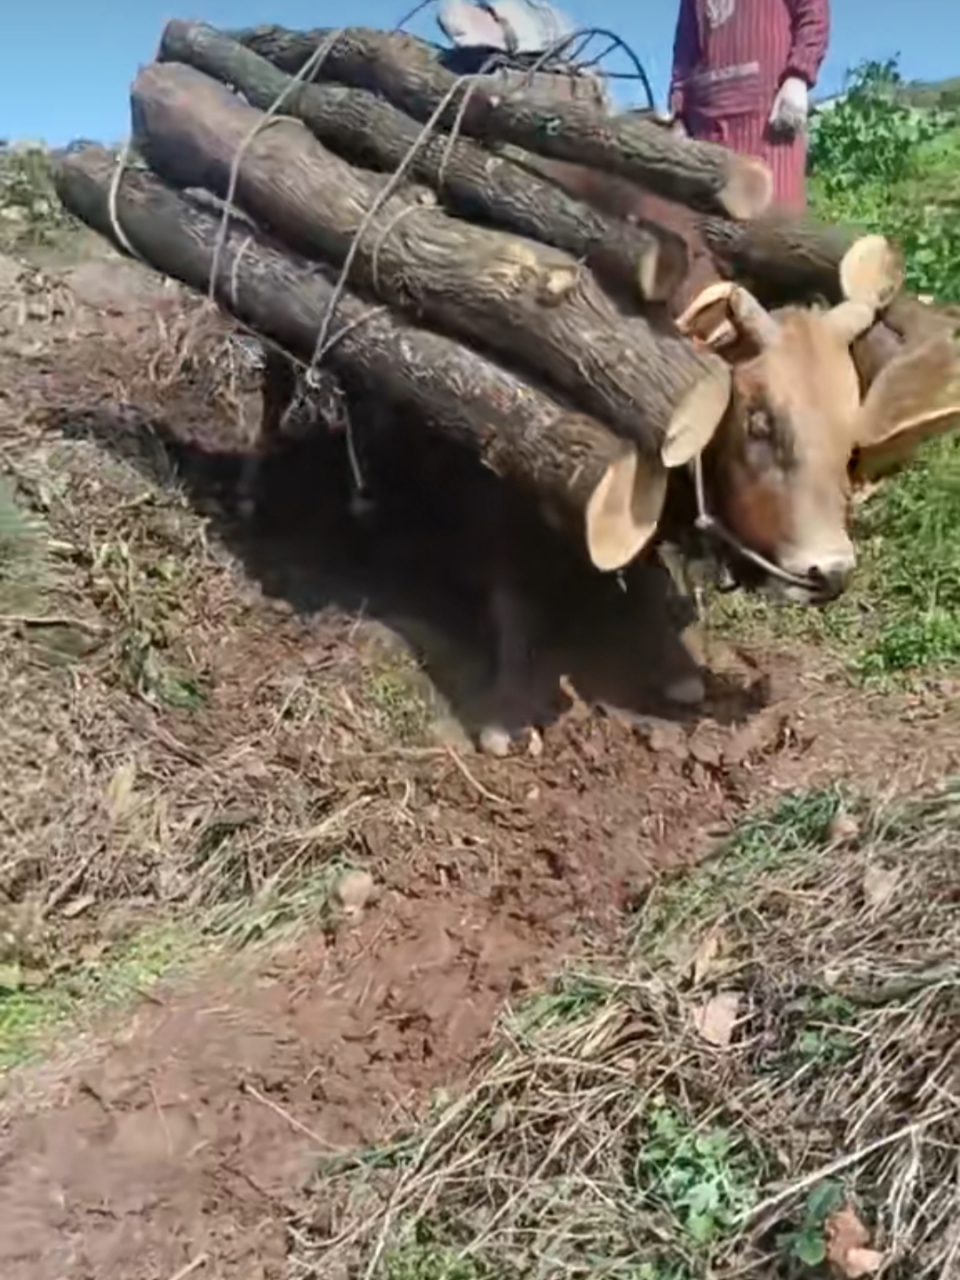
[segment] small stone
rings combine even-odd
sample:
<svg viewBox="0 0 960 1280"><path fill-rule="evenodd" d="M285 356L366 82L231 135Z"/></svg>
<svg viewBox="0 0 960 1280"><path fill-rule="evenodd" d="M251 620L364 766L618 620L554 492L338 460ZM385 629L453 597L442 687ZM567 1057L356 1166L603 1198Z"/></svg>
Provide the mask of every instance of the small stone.
<svg viewBox="0 0 960 1280"><path fill-rule="evenodd" d="M374 900L377 892L374 878L369 872L362 870L355 870L346 873L337 884L336 896L347 918L356 918L360 916L367 905Z"/></svg>
<svg viewBox="0 0 960 1280"><path fill-rule="evenodd" d="M844 844L852 842L860 834L860 823L854 815L849 813L840 813L833 819L829 831L831 842L837 844Z"/></svg>

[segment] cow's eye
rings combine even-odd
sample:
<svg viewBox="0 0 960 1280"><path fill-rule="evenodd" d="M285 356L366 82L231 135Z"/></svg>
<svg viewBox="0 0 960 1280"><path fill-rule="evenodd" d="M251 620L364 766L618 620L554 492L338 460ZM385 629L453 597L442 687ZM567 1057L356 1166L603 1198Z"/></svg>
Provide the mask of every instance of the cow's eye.
<svg viewBox="0 0 960 1280"><path fill-rule="evenodd" d="M750 410L747 422L747 431L750 438L754 440L769 440L772 435L772 421L770 415L763 409Z"/></svg>

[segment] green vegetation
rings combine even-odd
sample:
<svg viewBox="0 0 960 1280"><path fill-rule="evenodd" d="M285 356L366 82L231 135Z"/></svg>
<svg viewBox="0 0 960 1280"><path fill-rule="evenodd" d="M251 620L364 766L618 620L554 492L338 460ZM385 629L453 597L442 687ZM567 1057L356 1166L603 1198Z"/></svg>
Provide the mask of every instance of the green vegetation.
<svg viewBox="0 0 960 1280"><path fill-rule="evenodd" d="M52 175L53 154L43 144L0 144L0 252L53 243L64 231L78 228L76 220L65 210L54 190Z"/></svg>
<svg viewBox="0 0 960 1280"><path fill-rule="evenodd" d="M824 642L842 654L852 674L861 679L885 681L928 676L955 667L960 661L960 439L949 437L927 444L913 465L881 486L859 510L857 537L860 562L856 582L848 597L819 614L735 596L722 597L713 606L720 628L755 623L777 636L797 636ZM812 209L824 221L850 223L887 234L905 248L908 288L946 303L960 303L960 113L956 109L919 112L907 104L895 62L865 64L851 74L847 98L819 116L812 131L810 193Z"/></svg>
<svg viewBox="0 0 960 1280"><path fill-rule="evenodd" d="M136 1003L157 984L179 980L215 959L222 964L241 964L245 947L329 926L336 917L336 886L354 868L335 851L321 870L305 877L275 880L254 898L234 899L203 911L156 917L146 924L133 918L114 940L92 936L66 954L54 955L38 919L35 933L28 928L29 914L23 907L0 907L0 1071L43 1055L54 1036L82 1031L109 1009ZM210 829L206 834L207 841L222 841L225 833Z"/></svg>
<svg viewBox="0 0 960 1280"><path fill-rule="evenodd" d="M424 1129L387 1146L325 1161L318 1170L324 1202L338 1205L330 1233L315 1232L300 1262L313 1275L343 1267L386 1280L513 1280L615 1277L619 1280L694 1280L752 1275L794 1280L861 1274L845 1251L855 1237L895 1277L939 1277L948 1264L952 1169L960 1152L960 1105L930 1082L948 1077L960 988L957 925L948 897L955 878L960 792L885 809L832 788L796 793L745 822L702 867L657 887L636 918L630 961L610 972L571 973L506 1019L497 1054L460 1097L440 1101Z"/></svg>

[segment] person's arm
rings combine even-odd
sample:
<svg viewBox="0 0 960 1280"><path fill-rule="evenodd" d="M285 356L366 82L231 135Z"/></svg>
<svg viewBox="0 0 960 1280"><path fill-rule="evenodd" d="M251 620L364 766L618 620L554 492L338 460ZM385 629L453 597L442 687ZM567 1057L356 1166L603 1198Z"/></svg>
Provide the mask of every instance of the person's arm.
<svg viewBox="0 0 960 1280"><path fill-rule="evenodd" d="M787 0L791 18L792 32L792 42L783 76L784 80L791 78L800 78L811 90L816 83L827 49L830 31L830 15L829 0Z"/></svg>
<svg viewBox="0 0 960 1280"><path fill-rule="evenodd" d="M682 118L685 106L684 95L685 82L697 66L700 55L700 35L695 0L680 0L680 4L674 38L673 59L668 102L670 114L675 118Z"/></svg>

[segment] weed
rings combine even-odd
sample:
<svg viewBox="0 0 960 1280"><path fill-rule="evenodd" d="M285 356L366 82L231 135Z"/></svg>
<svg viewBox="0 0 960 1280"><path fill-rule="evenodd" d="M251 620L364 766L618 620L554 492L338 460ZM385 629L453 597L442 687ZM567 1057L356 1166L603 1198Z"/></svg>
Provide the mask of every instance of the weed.
<svg viewBox="0 0 960 1280"><path fill-rule="evenodd" d="M276 879L257 894L155 922L114 945L94 944L84 949L80 959L42 968L6 960L2 948L4 935L0 933L0 1068L22 1063L47 1047L51 1038L66 1026L77 1029L107 1010L142 998L156 983L175 979L215 954L236 956L245 947L325 926L333 920L332 892L337 881L350 866L344 859L335 856L317 874L288 881Z"/></svg>
<svg viewBox="0 0 960 1280"><path fill-rule="evenodd" d="M670 1214L689 1248L696 1253L716 1245L749 1213L755 1202L757 1175L739 1137L727 1128L715 1125L700 1130L662 1095L654 1098L648 1111L634 1163L631 1181Z"/></svg>
<svg viewBox="0 0 960 1280"><path fill-rule="evenodd" d="M827 1219L841 1207L845 1198L844 1187L833 1180L824 1180L814 1186L807 1197L800 1219L796 1226L780 1234L777 1241L779 1250L789 1261L805 1269L817 1268L823 1264L826 1257L825 1234L824 1230Z"/></svg>
<svg viewBox="0 0 960 1280"><path fill-rule="evenodd" d="M52 153L43 144L25 143L18 145L0 144L0 246L7 249L40 244L50 244L66 231L78 229L80 225L63 206L54 189Z"/></svg>
<svg viewBox="0 0 960 1280"><path fill-rule="evenodd" d="M423 740L430 718L430 714L416 667L393 663L380 667L367 681L367 692L369 700L380 719L383 730L392 738L401 743L413 743Z"/></svg>
<svg viewBox="0 0 960 1280"><path fill-rule="evenodd" d="M859 836L838 859L829 832L846 799L836 788L795 794L743 824L711 862L665 886L638 939L638 958L622 964L617 977L574 973L506 1019L499 1048L465 1092L436 1106L419 1133L401 1135L376 1158L369 1150L325 1165L314 1193L344 1206L332 1236L302 1238L304 1273L323 1274L348 1252L366 1274L388 1280L428 1277L504 1280L693 1280L751 1275L812 1280L826 1260L828 1221L844 1203L868 1205L872 1240L894 1274L937 1279L949 1261L953 1181L960 1144L960 1103L929 1083L948 1080L955 1066L958 925L949 898L956 879L957 790L894 810L859 807ZM739 992L742 1029L718 1055L692 1029L692 1011L719 987ZM724 941L693 979L689 959L676 959L678 936L696 947L720 931ZM889 887L882 900L866 901L864 884L881 861Z"/></svg>
<svg viewBox="0 0 960 1280"><path fill-rule="evenodd" d="M0 986L0 1067L10 1067L29 1060L62 1025L137 998L163 977L172 976L188 956L196 954L196 936L185 926L162 923L138 932L133 938L110 949L95 948L88 958L60 972L45 975L42 986L11 977L11 967L6 965L7 979Z"/></svg>
<svg viewBox="0 0 960 1280"><path fill-rule="evenodd" d="M723 904L741 902L764 878L773 877L808 859L811 848L820 849L829 844L831 828L846 802L845 792L837 785L787 794L769 810L749 816L695 874L668 880L661 889L655 890L636 922L634 943L651 961L669 953L671 940L680 935L692 935L703 928L705 920L723 909Z"/></svg>
<svg viewBox="0 0 960 1280"><path fill-rule="evenodd" d="M148 700L172 707L195 709L203 705L207 695L202 677L171 656L175 646L180 594L183 589L185 571L183 561L175 556L140 556L133 542L127 537L119 534L99 544L93 555L92 574L95 593L101 602L111 605L121 616L123 628L119 643L120 653L131 687Z"/></svg>
<svg viewBox="0 0 960 1280"><path fill-rule="evenodd" d="M492 1273L472 1259L461 1259L455 1247L444 1243L423 1223L409 1237L385 1253L383 1271L385 1280L489 1280L494 1280Z"/></svg>
<svg viewBox="0 0 960 1280"><path fill-rule="evenodd" d="M38 517L24 510L18 503L12 484L4 477L0 475L0 615L35 611L45 586L49 585L51 570L48 551L48 533L44 522Z"/></svg>

